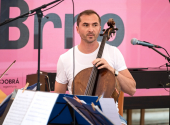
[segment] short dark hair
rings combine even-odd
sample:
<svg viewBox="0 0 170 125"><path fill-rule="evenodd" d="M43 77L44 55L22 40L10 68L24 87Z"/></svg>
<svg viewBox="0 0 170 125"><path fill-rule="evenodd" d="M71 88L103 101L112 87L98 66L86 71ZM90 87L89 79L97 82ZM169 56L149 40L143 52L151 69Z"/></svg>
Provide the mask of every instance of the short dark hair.
<svg viewBox="0 0 170 125"><path fill-rule="evenodd" d="M99 19L99 23L101 24L101 19L99 15L93 10L86 10L82 12L78 15L77 22L77 26L79 26L79 24L81 21L80 17L83 15L87 15L96 14L97 15Z"/></svg>

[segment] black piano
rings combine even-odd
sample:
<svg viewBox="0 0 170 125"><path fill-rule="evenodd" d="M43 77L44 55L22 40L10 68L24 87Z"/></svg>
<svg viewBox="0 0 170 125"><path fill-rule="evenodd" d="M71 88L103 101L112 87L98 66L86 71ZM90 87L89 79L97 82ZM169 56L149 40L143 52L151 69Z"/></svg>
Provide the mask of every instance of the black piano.
<svg viewBox="0 0 170 125"><path fill-rule="evenodd" d="M169 91L170 85L170 72L166 71L168 70L164 68L162 69L155 69L149 68L151 69L145 68L129 68L129 70L134 78L136 82L136 88L139 89L146 89L151 90L155 88L161 88L165 90ZM158 96L143 96L125 97L124 100L124 109L138 109L155 108L169 108L170 106L170 96L168 95L160 95Z"/></svg>

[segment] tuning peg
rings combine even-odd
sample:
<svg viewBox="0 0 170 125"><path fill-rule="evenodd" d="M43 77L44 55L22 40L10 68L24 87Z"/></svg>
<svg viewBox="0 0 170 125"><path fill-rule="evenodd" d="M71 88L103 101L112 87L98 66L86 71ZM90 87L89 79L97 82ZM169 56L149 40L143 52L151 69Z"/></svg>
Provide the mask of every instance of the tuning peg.
<svg viewBox="0 0 170 125"><path fill-rule="evenodd" d="M106 29L101 30L104 32L105 30Z"/></svg>
<svg viewBox="0 0 170 125"><path fill-rule="evenodd" d="M116 32L113 30L110 32L114 34Z"/></svg>

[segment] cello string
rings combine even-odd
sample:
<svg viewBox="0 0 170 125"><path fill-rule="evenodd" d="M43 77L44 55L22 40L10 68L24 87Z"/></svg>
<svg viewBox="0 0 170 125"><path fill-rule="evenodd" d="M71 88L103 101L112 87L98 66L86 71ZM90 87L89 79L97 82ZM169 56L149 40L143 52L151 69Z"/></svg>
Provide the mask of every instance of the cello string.
<svg viewBox="0 0 170 125"><path fill-rule="evenodd" d="M95 66L94 66L92 74L92 77L90 83L89 94L92 95L92 91L94 87L93 88L95 81L96 76L95 78L96 74L95 68L96 70Z"/></svg>
<svg viewBox="0 0 170 125"><path fill-rule="evenodd" d="M97 72L97 68L94 66L92 70L92 72L89 79L86 91L87 96L88 95L92 95L92 91L94 87L95 79L96 81Z"/></svg>
<svg viewBox="0 0 170 125"><path fill-rule="evenodd" d="M86 95L90 95L89 94L91 90L91 83L93 82L91 82L94 78L93 74L94 75L93 71L94 73L94 66L91 73L91 74L89 78L88 84L87 85L85 93Z"/></svg>

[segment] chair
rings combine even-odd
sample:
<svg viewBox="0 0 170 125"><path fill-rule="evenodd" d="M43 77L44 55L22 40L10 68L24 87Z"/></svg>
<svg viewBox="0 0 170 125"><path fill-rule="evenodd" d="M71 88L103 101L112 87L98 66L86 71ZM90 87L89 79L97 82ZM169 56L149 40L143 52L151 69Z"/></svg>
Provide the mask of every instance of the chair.
<svg viewBox="0 0 170 125"><path fill-rule="evenodd" d="M124 98L124 92L121 91L118 99L118 103L119 113L123 118L123 112Z"/></svg>

